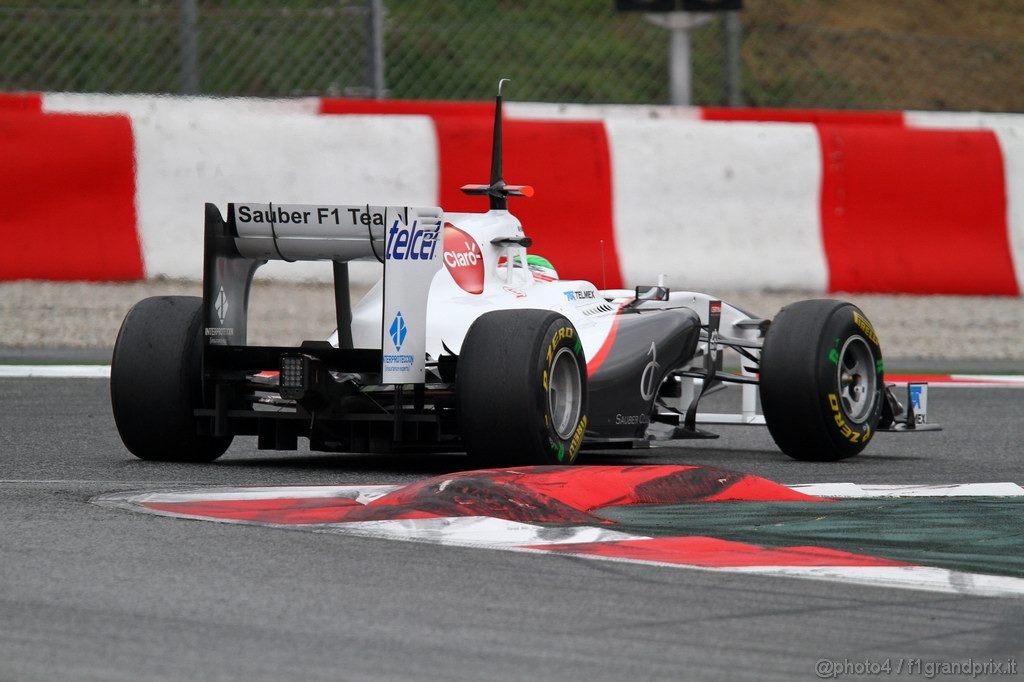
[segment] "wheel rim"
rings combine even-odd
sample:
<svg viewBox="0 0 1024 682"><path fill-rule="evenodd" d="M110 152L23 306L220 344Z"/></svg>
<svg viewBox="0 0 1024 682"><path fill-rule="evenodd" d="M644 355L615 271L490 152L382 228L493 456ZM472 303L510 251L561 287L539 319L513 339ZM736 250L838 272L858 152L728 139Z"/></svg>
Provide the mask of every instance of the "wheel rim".
<svg viewBox="0 0 1024 682"><path fill-rule="evenodd" d="M874 397L877 391L877 376L874 354L865 339L859 336L855 336L846 340L840 352L837 373L837 380L839 387L840 401L848 419L855 423L863 423L869 417L874 404Z"/></svg>
<svg viewBox="0 0 1024 682"><path fill-rule="evenodd" d="M563 440L572 436L580 416L582 403L582 387L576 354L567 348L562 348L556 354L551 365L548 380L548 410L555 433Z"/></svg>

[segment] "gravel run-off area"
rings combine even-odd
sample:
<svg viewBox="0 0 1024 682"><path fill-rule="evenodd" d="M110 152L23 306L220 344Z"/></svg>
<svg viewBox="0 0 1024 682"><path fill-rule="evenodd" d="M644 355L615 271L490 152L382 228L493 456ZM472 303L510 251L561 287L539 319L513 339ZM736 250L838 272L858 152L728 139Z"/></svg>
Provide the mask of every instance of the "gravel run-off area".
<svg viewBox="0 0 1024 682"><path fill-rule="evenodd" d="M826 297L845 299L859 305L876 327L887 360L925 361L940 360L947 366L960 360L966 369L981 362L1003 371L1024 370L1024 346L1021 342L1024 298L831 294ZM9 359L67 352L101 357L112 347L120 324L129 307L144 297L162 295L201 295L201 283L192 281L152 280L127 283L66 283L23 281L0 283L0 357ZM294 345L303 339L325 339L335 327L332 288L328 285L255 281L250 303L250 344ZM771 317L785 304L802 299L825 297L819 292L719 291L714 294L759 316Z"/></svg>

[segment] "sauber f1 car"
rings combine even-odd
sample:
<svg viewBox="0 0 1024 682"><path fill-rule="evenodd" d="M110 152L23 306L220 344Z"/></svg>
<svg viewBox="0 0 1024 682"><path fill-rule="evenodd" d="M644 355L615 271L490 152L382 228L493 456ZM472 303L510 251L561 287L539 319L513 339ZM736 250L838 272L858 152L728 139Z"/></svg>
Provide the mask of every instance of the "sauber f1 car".
<svg viewBox="0 0 1024 682"><path fill-rule="evenodd" d="M907 411L886 384L878 336L863 312L849 302L813 299L788 305L769 321L703 293L671 291L658 283L629 290L600 290L589 281L561 280L550 263L528 251L533 243L507 205L509 196L531 196L532 188L506 184L502 176L502 99L500 82L495 111L490 184L463 186L464 192L489 198L490 210L484 213L445 213L437 207L228 203L226 219L214 204L206 204L203 297L153 297L137 303L126 315L116 340L111 369L111 401L117 428L126 447L143 460L210 461L224 453L236 435L256 436L260 449L294 450L304 437L312 450L338 452L465 451L477 465L572 464L582 447L622 447L663 439L715 437L702 428L710 424L765 424L781 450L799 460L837 460L859 454L879 431L935 429L918 406L926 405L926 385L911 386ZM254 272L267 261L331 260L338 327L328 340L306 341L296 348L247 345L247 309ZM383 277L355 307L350 302L348 262L374 259L383 263ZM740 410L733 415L700 412L702 398L727 385L740 386ZM727 351L736 366L722 362Z"/></svg>

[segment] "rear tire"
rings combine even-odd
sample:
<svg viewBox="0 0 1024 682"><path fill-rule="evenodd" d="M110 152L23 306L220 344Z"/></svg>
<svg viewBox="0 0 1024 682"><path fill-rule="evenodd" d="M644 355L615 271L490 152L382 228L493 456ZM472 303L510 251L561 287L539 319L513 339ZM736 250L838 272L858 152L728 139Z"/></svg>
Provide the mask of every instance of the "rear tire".
<svg viewBox="0 0 1024 682"><path fill-rule="evenodd" d="M122 324L116 340L112 361L110 387L112 411L118 431L127 449L140 459L177 462L209 462L222 455L231 444L232 437L216 437L198 434L193 410L202 405L201 349L202 298L174 296L145 298L130 309Z"/></svg>
<svg viewBox="0 0 1024 682"><path fill-rule="evenodd" d="M809 461L834 461L861 453L873 436L878 424L884 400L884 380L882 356L876 333L864 314L854 305L836 300L808 300L784 307L771 323L763 345L760 370L760 392L762 408L769 431L781 450L795 459Z"/></svg>
<svg viewBox="0 0 1024 682"><path fill-rule="evenodd" d="M489 312L479 317L467 332L458 361L456 379L456 404L461 433L466 450L476 464L484 466L531 464L572 464L581 447L587 423L587 382L586 361L577 331L566 317L551 311L527 309Z"/></svg>

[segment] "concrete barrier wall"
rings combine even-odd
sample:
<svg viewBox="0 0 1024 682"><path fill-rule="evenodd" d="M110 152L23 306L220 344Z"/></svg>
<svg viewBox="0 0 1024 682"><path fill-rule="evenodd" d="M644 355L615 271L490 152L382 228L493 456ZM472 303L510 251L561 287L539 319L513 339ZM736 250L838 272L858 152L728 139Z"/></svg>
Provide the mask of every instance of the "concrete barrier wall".
<svg viewBox="0 0 1024 682"><path fill-rule="evenodd" d="M823 290L829 282L818 215L818 194L821 178L818 143L813 126L804 124L706 123L682 123L670 120L613 119L606 123L612 148L617 245L628 282L652 282L657 273L670 274L669 285L678 288L790 288Z"/></svg>
<svg viewBox="0 0 1024 682"><path fill-rule="evenodd" d="M1015 114L994 114L976 113L954 114L935 112L907 112L907 124L915 128L950 132L955 131L990 131L994 133L1001 157L1006 204L1005 212L1008 230L1009 245L1018 291L1024 291L1024 116Z"/></svg>
<svg viewBox="0 0 1024 682"><path fill-rule="evenodd" d="M510 200L539 253L549 256L564 277L586 278L610 287L650 283L663 273L674 288L791 288L826 291L1019 295L1024 277L1024 116L911 112L851 112L558 105L509 102L506 109L506 181L534 185L536 197ZM240 201L439 204L449 211L484 211L485 200L460 194L458 186L488 179L492 109L490 103L408 102L330 99L254 100L48 94L0 96L0 173L4 178L5 229L15 247L0 255L0 278L75 279L200 278L203 202ZM271 264L261 276L323 280L330 276L327 264ZM379 266L370 263L353 273L358 280L376 278Z"/></svg>
<svg viewBox="0 0 1024 682"><path fill-rule="evenodd" d="M4 238L0 254L0 280L35 279L128 280L141 278L144 273L134 209L136 190L133 162L134 141L130 119L121 115L78 116L63 114L41 115L37 99L8 97L0 101L0 216L0 232Z"/></svg>

